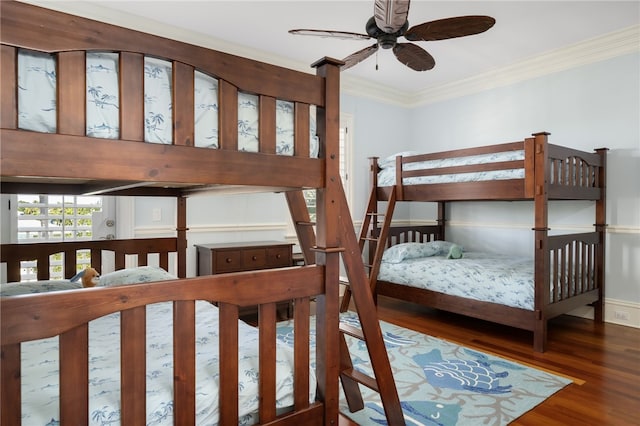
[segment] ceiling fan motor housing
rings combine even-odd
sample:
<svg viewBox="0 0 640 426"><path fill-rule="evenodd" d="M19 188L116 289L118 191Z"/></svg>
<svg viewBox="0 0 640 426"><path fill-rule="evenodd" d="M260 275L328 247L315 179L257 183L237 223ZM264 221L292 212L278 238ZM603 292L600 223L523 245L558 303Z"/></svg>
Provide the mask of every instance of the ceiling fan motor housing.
<svg viewBox="0 0 640 426"><path fill-rule="evenodd" d="M405 21L404 25L395 33L388 33L379 28L376 23L374 17L371 17L367 22L366 27L366 31L369 36L376 39L380 48L389 49L394 47L397 42L397 38L403 36L407 29L408 29L409 25L408 21Z"/></svg>

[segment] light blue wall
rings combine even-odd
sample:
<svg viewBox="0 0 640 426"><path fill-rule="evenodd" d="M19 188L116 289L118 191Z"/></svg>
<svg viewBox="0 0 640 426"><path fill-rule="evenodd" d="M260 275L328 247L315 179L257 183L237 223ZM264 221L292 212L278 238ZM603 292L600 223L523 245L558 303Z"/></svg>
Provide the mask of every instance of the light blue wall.
<svg viewBox="0 0 640 426"><path fill-rule="evenodd" d="M411 110L367 99L346 95L341 95L341 111L353 115L354 119L352 134L354 136L352 153L353 169L352 181L353 185L353 193L352 218L358 223L363 217L370 191L370 164L369 157L377 156L383 158L403 150L410 143L411 121ZM408 215L408 207L399 207L398 215Z"/></svg>

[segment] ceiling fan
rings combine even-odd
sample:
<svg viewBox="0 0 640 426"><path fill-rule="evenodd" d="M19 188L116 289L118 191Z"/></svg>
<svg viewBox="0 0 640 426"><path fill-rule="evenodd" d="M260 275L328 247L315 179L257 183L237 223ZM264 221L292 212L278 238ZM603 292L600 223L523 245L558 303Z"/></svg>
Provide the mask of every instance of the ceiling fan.
<svg viewBox="0 0 640 426"><path fill-rule="evenodd" d="M374 16L369 19L366 24L366 34L331 30L293 29L288 32L292 34L316 36L352 40L362 40L375 39L376 43L352 54L343 59L345 63L340 70L346 70L371 56L381 47L385 49L392 49L397 59L403 64L416 71L424 71L432 69L435 65L435 60L429 53L416 44L399 42L398 38L403 37L409 41L428 41L443 40L477 34L487 31L496 23L493 17L473 15L448 18L427 22L409 28L408 15L410 0L375 0L374 9Z"/></svg>

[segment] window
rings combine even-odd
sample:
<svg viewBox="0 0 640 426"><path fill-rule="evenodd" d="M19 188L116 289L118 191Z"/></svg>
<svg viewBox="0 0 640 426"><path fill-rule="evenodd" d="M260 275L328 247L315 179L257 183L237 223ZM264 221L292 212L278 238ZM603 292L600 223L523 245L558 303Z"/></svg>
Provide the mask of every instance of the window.
<svg viewBox="0 0 640 426"><path fill-rule="evenodd" d="M341 114L340 123L339 143L340 173L341 178L347 201L351 206L350 187L350 173L351 169L350 156L350 149L352 145L352 136L350 130L352 126L353 117L348 114ZM306 190L303 191L311 221L315 223L316 217L316 190Z"/></svg>
<svg viewBox="0 0 640 426"><path fill-rule="evenodd" d="M18 194L17 220L18 242L64 241L91 240L93 236L92 227L94 212L102 212L102 197L96 196L42 195L32 195Z"/></svg>
<svg viewBox="0 0 640 426"><path fill-rule="evenodd" d="M17 195L17 243L47 242L89 240L94 239L94 214L102 212L103 208L103 197L93 196L44 195L21 194ZM49 276L53 279L64 279L63 260L63 254L51 255ZM35 280L38 266L34 261L23 261L21 265L21 281L27 281ZM90 251L77 251L79 270L90 265Z"/></svg>

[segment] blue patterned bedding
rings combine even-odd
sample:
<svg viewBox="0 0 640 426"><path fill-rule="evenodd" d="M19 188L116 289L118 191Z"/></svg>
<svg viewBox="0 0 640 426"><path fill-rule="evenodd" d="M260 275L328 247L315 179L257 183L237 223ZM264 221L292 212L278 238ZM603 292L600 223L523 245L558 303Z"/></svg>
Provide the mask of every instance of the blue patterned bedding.
<svg viewBox="0 0 640 426"><path fill-rule="evenodd" d="M71 282L67 280L47 280L41 281L15 283L4 283L0 284L0 296L4 297L7 296L12 296L24 294L31 294L67 290L78 289L82 288L82 284L79 282Z"/></svg>
<svg viewBox="0 0 640 426"><path fill-rule="evenodd" d="M449 174L403 178L403 185L447 183L469 182L495 180L518 179L524 179L524 169L508 169L504 170L486 171L481 172ZM524 150L519 150L462 157L458 157L403 164L403 170L411 170L434 169L448 167L522 160L524 159ZM379 162L381 169L378 174L378 186L390 186L395 185L395 154ZM417 154L412 152L398 153L405 156Z"/></svg>
<svg viewBox="0 0 640 426"><path fill-rule="evenodd" d="M19 114L18 125L20 129L51 133L56 133L56 61L52 55L20 49L18 56L18 106ZM113 139L118 138L120 125L119 110L118 54L103 52L87 52L86 59L86 115L86 136ZM145 142L172 144L172 64L167 61L149 57L144 58L144 114ZM218 148L218 106L218 80L199 71L194 72L194 104L195 116L194 143L195 147ZM257 152L259 129L258 111L259 99L256 95L238 92L238 151ZM276 100L276 154L290 156L294 154L294 102ZM314 158L318 156L319 141L316 133L315 106L311 106L310 141L310 156Z"/></svg>
<svg viewBox="0 0 640 426"><path fill-rule="evenodd" d="M140 266L142 267L127 268L107 273L97 278L98 282L98 286L108 287L126 285L138 283L160 281L177 279L177 277L169 273L163 269L155 266ZM55 291L81 289L83 287L78 275L68 280L50 280L30 281L6 283L0 283L0 296L12 296L24 294L28 294L45 293Z"/></svg>
<svg viewBox="0 0 640 426"><path fill-rule="evenodd" d="M531 257L519 257L479 252L465 252L462 259L448 259L443 255L405 259L398 263L382 262L378 279L391 282L477 300L491 302L533 311L534 303L534 265Z"/></svg>
<svg viewBox="0 0 640 426"><path fill-rule="evenodd" d="M113 314L90 322L89 379L89 416L91 425L106 425L119 424L119 381L120 369L119 314ZM172 323L172 303L163 303L147 306L147 425L173 425L172 386L173 381L172 364L172 342L170 330ZM23 424L44 426L59 418L58 401L58 337L23 343L22 351ZM219 372L218 349L218 309L208 302L198 301L196 305L196 400L197 424L217 425L219 413L217 405ZM240 321L239 334L240 357L239 364L239 410L242 424L253 424L257 420L254 416L258 408L258 329ZM284 344L278 342L276 375L277 385L277 406L281 408L293 405L292 388L293 351ZM311 373L310 400L315 396L315 376Z"/></svg>

